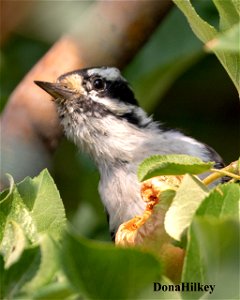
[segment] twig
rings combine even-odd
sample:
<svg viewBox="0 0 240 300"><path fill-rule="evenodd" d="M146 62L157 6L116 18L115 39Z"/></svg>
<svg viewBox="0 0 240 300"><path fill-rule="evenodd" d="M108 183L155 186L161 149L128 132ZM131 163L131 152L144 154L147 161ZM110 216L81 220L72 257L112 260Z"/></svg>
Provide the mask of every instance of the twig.
<svg viewBox="0 0 240 300"><path fill-rule="evenodd" d="M214 172L204 179L203 178L203 183L206 185L208 185L212 183L222 177L227 176L231 177L237 180L240 180L238 165L238 161L234 161L236 162L233 162L226 167L222 169L213 169L210 171Z"/></svg>

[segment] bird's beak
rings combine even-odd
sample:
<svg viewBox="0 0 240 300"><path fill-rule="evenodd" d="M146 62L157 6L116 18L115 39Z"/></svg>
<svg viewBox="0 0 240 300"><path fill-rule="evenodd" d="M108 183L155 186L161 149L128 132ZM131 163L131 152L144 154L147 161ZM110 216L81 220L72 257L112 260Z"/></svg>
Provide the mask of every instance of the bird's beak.
<svg viewBox="0 0 240 300"><path fill-rule="evenodd" d="M36 84L44 90L49 94L55 99L60 99L58 98L64 99L68 99L72 94L72 93L69 89L65 88L61 85L58 83L54 83L39 81L34 81L35 85Z"/></svg>

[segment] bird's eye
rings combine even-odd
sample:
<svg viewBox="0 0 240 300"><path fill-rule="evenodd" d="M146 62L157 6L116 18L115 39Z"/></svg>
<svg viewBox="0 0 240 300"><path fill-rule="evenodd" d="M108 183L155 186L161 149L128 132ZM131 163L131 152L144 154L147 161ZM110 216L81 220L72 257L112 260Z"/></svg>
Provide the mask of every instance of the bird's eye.
<svg viewBox="0 0 240 300"><path fill-rule="evenodd" d="M97 78L93 80L92 85L94 89L99 90L103 90L105 87L105 83L102 79L98 78Z"/></svg>

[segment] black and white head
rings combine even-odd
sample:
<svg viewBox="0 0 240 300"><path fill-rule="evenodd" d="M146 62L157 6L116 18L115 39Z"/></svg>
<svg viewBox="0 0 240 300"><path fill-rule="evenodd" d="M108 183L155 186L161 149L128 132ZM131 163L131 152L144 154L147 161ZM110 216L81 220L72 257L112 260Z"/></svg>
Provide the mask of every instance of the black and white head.
<svg viewBox="0 0 240 300"><path fill-rule="evenodd" d="M145 158L155 154L186 154L202 158L205 162L211 160L222 165L221 159L217 153L207 146L174 130L166 131L140 108L128 83L121 75L118 69L111 67L100 67L77 70L60 76L55 83L38 81L34 82L50 94L57 106L58 113L66 135L89 154L90 154L97 164L101 175L99 190L103 203L109 215L110 230L115 231L121 223L143 212L145 205L140 196L140 188L136 173L139 163Z"/></svg>
<svg viewBox="0 0 240 300"><path fill-rule="evenodd" d="M97 164L114 165L124 162L139 162L145 158L152 154L168 154L172 153L185 154L199 157L206 161L211 160L220 161L220 157L213 151L208 147L191 138L187 137L176 131L167 131L163 129L147 115L143 109L139 107L132 91L127 82L122 76L117 68L111 67L97 67L73 71L60 76L55 83L36 81L34 82L54 97L53 98L57 106L58 113L66 135L93 157Z"/></svg>
<svg viewBox="0 0 240 300"><path fill-rule="evenodd" d="M145 128L153 126L152 119L140 108L128 83L122 76L119 70L113 67L96 67L78 70L64 74L57 79L56 83L52 83L40 81L34 81L38 85L51 95L57 105L58 113L66 135L73 139L76 144L79 144L96 157L96 153L91 153L96 150L104 152L104 149L93 149L95 144L96 148L104 147L104 141L101 141L101 145L96 144L96 139L104 138L105 142L105 147L109 148L108 143L114 142L113 134L116 138L123 139L127 137L131 132L131 130ZM106 136L111 136L112 140L108 140Z"/></svg>

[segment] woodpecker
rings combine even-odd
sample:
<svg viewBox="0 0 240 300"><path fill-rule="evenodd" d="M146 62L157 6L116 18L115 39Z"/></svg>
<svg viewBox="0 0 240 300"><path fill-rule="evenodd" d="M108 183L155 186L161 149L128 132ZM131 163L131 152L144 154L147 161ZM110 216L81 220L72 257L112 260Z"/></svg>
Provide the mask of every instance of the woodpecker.
<svg viewBox="0 0 240 300"><path fill-rule="evenodd" d="M87 68L70 72L59 77L55 83L40 81L35 81L36 84L52 96L57 108L58 114L66 136L70 139L81 149L90 155L96 164L100 173L99 191L102 202L108 215L110 232L114 236L120 224L142 214L146 205L140 196L140 184L137 177L137 167L146 158L155 154L185 154L201 158L204 161L214 161L217 167L224 166L221 157L210 147L175 130L167 130L159 123L154 121L139 105L130 86L116 67L99 67Z"/></svg>

